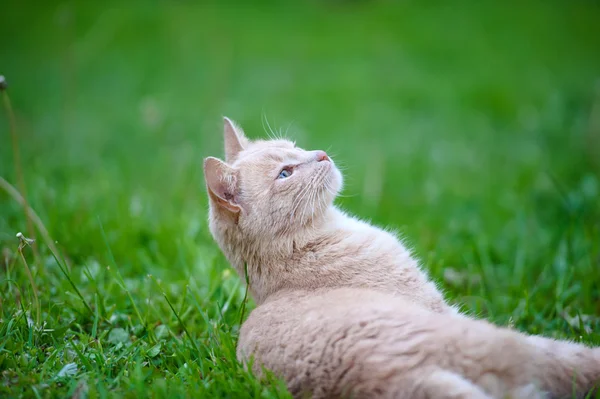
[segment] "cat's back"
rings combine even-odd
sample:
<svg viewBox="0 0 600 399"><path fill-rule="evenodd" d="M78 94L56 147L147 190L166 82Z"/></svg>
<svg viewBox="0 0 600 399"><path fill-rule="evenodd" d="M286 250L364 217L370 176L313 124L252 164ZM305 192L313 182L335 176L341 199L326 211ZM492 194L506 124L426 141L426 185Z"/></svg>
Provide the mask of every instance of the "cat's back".
<svg viewBox="0 0 600 399"><path fill-rule="evenodd" d="M429 364L438 366L444 359L436 359L434 354L441 348L451 348L457 345L456 338L472 342L473 358L478 357L477 352L483 343L482 339L493 334L503 334L484 322L477 322L457 316L434 314L397 297L376 291L347 288L326 291L282 293L266 302L254 310L242 327L238 348L238 356L243 361L254 355L256 372L263 365L274 371L285 379L291 392L296 396L306 391L317 397L335 397L344 394L343 390L351 388L355 394L369 388L364 385L372 381L401 378L416 367L425 367ZM507 345L511 345L511 336L507 335ZM467 323L469 328L465 330L462 323Z"/></svg>
<svg viewBox="0 0 600 399"><path fill-rule="evenodd" d="M342 231L346 232L349 236L363 242L373 241L377 246L402 247L396 235L390 232L376 226L368 222L351 215L332 205L327 223L328 222L333 230Z"/></svg>

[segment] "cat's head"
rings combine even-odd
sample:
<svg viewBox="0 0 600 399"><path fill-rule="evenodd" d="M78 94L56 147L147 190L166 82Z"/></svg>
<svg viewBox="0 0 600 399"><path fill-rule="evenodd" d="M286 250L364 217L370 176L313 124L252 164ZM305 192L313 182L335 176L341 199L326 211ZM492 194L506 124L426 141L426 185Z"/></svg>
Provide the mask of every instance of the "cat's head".
<svg viewBox="0 0 600 399"><path fill-rule="evenodd" d="M294 143L286 140L249 141L241 129L228 119L224 118L225 161L210 156L204 160L204 171L210 205L211 229L233 229L249 239L275 239L285 234L292 234L299 229L312 224L326 212L342 186L342 175L324 151L307 151L296 147Z"/></svg>

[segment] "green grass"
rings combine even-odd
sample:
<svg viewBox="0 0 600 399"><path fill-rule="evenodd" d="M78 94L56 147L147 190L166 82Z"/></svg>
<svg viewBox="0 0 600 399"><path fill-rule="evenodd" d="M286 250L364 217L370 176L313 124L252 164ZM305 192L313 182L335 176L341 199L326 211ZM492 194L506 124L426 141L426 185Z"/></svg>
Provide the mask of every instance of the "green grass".
<svg viewBox="0 0 600 399"><path fill-rule="evenodd" d="M158 397L286 397L285 387L274 378L259 382L236 362L234 353L245 287L214 245L206 226L206 202L201 167L203 156L221 154L221 115L240 121L250 137L265 137L264 118L308 148L328 149L345 168L347 186L339 205L373 222L399 229L452 300L469 313L528 332L600 345L600 56L600 8L592 1L457 2L452 5L373 1L245 4L154 1L99 9L89 3L5 2L2 6L0 73L6 75L15 112L28 199L59 249L58 263L39 233L35 233L38 259L30 247L22 250L39 292L39 317L27 271L18 253L17 231L28 235L23 209L0 189L0 396L5 397ZM7 116L3 109L0 113L0 175L17 187Z"/></svg>

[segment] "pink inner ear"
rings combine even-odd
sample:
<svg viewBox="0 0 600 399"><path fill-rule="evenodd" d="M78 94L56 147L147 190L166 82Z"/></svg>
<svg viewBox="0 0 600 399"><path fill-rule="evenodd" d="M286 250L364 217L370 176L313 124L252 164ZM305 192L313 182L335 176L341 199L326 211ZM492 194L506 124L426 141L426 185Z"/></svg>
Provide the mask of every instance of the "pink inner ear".
<svg viewBox="0 0 600 399"><path fill-rule="evenodd" d="M219 207L236 213L240 211L240 207L235 201L235 195L237 179L235 177L235 171L228 165L219 159L210 157L205 160L204 167L205 178L209 194Z"/></svg>

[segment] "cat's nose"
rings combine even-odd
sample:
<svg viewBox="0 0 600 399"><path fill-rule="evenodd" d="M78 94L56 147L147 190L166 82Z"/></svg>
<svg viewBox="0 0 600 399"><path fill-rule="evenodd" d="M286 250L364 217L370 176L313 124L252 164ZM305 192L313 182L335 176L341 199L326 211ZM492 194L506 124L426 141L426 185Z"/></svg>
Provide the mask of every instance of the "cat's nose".
<svg viewBox="0 0 600 399"><path fill-rule="evenodd" d="M316 150L318 151L315 151L316 159L318 162L325 161L330 161L330 159L325 151L320 150Z"/></svg>

